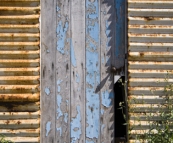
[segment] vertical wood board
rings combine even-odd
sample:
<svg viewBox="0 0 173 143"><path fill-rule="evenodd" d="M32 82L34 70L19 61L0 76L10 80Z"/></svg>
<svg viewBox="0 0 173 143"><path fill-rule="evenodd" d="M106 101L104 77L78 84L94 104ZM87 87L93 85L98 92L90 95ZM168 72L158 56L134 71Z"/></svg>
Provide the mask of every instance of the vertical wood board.
<svg viewBox="0 0 173 143"><path fill-rule="evenodd" d="M54 122L52 125L52 121L48 122L48 127L54 125L54 130L55 142L70 143L68 142L75 143L81 142L86 143L102 143L113 142L114 138L114 112L113 75L110 71L110 67L115 64L114 60L115 54L115 41L114 43L115 35L115 11L114 0L101 0L103 1L95 0L56 0L55 5L53 6L56 13L53 15L54 23L56 27L53 41L56 41L56 46L54 46L54 54L51 54L51 58L55 60L54 69L55 80L48 86L46 87L53 86L47 89L54 88L54 97L51 99L53 104L51 105L52 111L43 115L46 116L51 113L54 118ZM52 127L48 135L52 134ZM51 61L48 65L52 65ZM48 84L46 81L44 84Z"/></svg>
<svg viewBox="0 0 173 143"><path fill-rule="evenodd" d="M50 143L55 142L55 63L55 53L56 43L55 39L56 35L56 22L54 19L56 16L56 5L55 1L51 1L43 0L41 2L41 142Z"/></svg>
<svg viewBox="0 0 173 143"><path fill-rule="evenodd" d="M54 85L56 90L56 113L55 111L56 117L56 142L65 143L63 142L69 143L70 141L70 118L71 114L70 110L70 104L71 102L70 97L71 83L70 85L71 79L71 74L70 76L71 68L71 61L70 57L71 53L70 47L71 43L71 31L70 33L71 27L70 6L70 1L68 0L58 0L56 6L56 14L57 12L56 19L57 23L56 34L57 43L56 52L56 67L55 65L56 71L56 84Z"/></svg>
<svg viewBox="0 0 173 143"><path fill-rule="evenodd" d="M85 142L85 91L85 41L85 1L77 0L73 1L71 1L71 43L70 47L71 53L71 82L71 101L70 105L71 113L71 122L70 126L71 130L71 143L82 142L80 143Z"/></svg>
<svg viewBox="0 0 173 143"><path fill-rule="evenodd" d="M101 112L100 116L101 122L100 127L101 125L101 143L105 143L109 142L110 143L114 142L114 91L113 93L114 85L113 80L112 80L114 76L109 70L111 66L115 63L114 58L115 45L114 36L115 32L111 29L113 29L115 25L115 16L114 1L110 0L103 0L100 6L101 10L100 26L101 28L100 34L101 44L101 56L100 60L101 64L101 80L100 84L101 98Z"/></svg>
<svg viewBox="0 0 173 143"><path fill-rule="evenodd" d="M100 142L100 92L95 93L98 84L100 83L100 34L100 24L100 14L99 1L97 0L94 1L86 0L86 50L86 98L86 142L89 143L95 142L96 143Z"/></svg>

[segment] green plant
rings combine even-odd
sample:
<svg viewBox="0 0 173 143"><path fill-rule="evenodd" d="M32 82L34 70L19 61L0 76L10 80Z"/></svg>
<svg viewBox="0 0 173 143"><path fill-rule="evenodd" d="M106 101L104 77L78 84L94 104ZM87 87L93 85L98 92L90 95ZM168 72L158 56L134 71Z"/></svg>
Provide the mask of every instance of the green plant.
<svg viewBox="0 0 173 143"><path fill-rule="evenodd" d="M0 135L0 143L13 143L13 142L6 139L5 140L5 136L1 134Z"/></svg>
<svg viewBox="0 0 173 143"><path fill-rule="evenodd" d="M144 135L144 139L147 140L148 143L173 143L173 84L169 82L169 79L165 78L166 85L164 88L163 95L161 96L163 100L162 103L158 104L158 108L161 109L152 114L150 114L146 116L149 121L148 120L149 125L149 129ZM154 119L155 117L155 121Z"/></svg>
<svg viewBox="0 0 173 143"><path fill-rule="evenodd" d="M138 134L134 137L136 141L136 143L173 143L173 83L170 82L168 74L165 79L165 86L162 93L163 93L159 98L161 102L157 103L157 109L154 104L147 104L150 105L147 110L142 113L143 119L139 117L137 117L134 119L134 123L138 123L138 128L145 131L141 134ZM132 131L133 127L132 125L129 126L129 121L127 118L124 108L126 103L122 102L120 102L119 106L121 107L118 109L122 110L122 113L126 122L127 123L123 125L128 125L129 127L128 129L128 133L131 134L131 129ZM131 107L130 112L132 113L136 113L133 110L132 106L136 106L132 104L134 103L137 104L146 104L145 101L142 96L142 98L141 100L137 100L134 98L129 99L131 100L126 100L124 101L128 103L126 104L131 104ZM143 129L143 125L140 123L144 120L145 118L147 130ZM127 97L126 90L126 83L122 83L122 84L125 88L124 87L125 93L125 97ZM150 90L153 95L154 96L155 91L154 90ZM157 110L155 111L156 108Z"/></svg>

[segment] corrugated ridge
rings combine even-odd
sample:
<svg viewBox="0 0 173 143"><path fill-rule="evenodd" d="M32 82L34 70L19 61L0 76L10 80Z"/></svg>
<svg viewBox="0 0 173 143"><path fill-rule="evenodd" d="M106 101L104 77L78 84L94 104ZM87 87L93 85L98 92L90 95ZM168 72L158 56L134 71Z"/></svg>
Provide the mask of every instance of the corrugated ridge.
<svg viewBox="0 0 173 143"><path fill-rule="evenodd" d="M159 115L151 118L146 119L147 115L151 116L150 115L157 112L159 110L163 110L165 108L158 106L165 103L164 94L163 90L167 83L173 83L173 36L173 32L172 28L173 22L173 0L167 0L165 1L161 0L128 0L128 38L129 42L128 51L128 75L129 79L128 83L129 111L129 118L130 142L135 142L136 135L143 134L150 129L148 123L159 119ZM165 80L167 76L169 76L169 80Z"/></svg>
<svg viewBox="0 0 173 143"><path fill-rule="evenodd" d="M0 5L0 134L6 135L6 138L15 142L40 142L40 91L40 33L39 27L40 7L40 0L1 0Z"/></svg>

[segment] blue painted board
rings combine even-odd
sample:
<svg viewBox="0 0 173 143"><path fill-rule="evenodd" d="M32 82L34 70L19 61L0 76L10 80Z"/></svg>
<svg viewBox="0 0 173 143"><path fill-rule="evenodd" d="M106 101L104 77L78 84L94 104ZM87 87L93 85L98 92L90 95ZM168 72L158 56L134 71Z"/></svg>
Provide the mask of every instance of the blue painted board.
<svg viewBox="0 0 173 143"><path fill-rule="evenodd" d="M126 38L125 31L125 11L126 13L125 6L126 0L115 0L116 18L116 23L115 27L116 25L115 32L115 66L116 68L120 68L124 66L125 52L125 36Z"/></svg>
<svg viewBox="0 0 173 143"><path fill-rule="evenodd" d="M100 133L100 98L99 93L95 93L95 90L97 86L100 82L100 58L99 60L100 55L99 40L100 42L99 36L100 32L99 23L99 1L97 0L94 1L86 0L86 142L98 142L99 137Z"/></svg>

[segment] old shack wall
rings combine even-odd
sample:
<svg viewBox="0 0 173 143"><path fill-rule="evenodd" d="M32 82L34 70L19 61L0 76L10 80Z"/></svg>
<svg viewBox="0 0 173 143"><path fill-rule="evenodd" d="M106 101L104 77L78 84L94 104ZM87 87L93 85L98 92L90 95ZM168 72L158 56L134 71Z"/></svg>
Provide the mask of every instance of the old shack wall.
<svg viewBox="0 0 173 143"><path fill-rule="evenodd" d="M165 97L164 88L168 83L172 83L173 66L173 32L172 28L173 22L173 0L128 0L128 79L129 113L129 138L130 142L135 142L135 139L141 139L141 135L147 133L151 128L151 123L160 120L159 112L165 110L163 105L166 104Z"/></svg>
<svg viewBox="0 0 173 143"><path fill-rule="evenodd" d="M42 16L41 18L42 22L41 27L42 31L41 36L41 51L42 55L41 59L42 63L41 74L42 85L41 90L41 109L42 113L41 120L41 142L46 142L75 143L79 142L94 143L104 143L113 142L114 138L114 109L113 76L109 67L114 66L121 69L124 65L124 48L122 43L117 43L118 47L116 50L115 34L116 22L116 8L114 0L56 0L52 1L42 0ZM118 18L121 25L121 14ZM121 11L121 7L117 7L118 11ZM122 19L124 16L122 12L122 14Z"/></svg>

